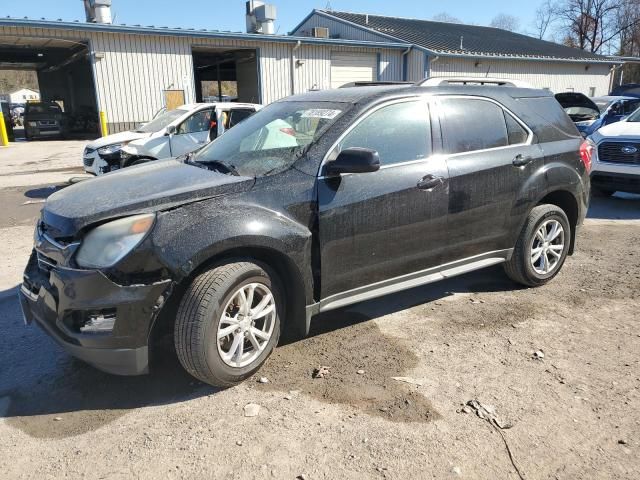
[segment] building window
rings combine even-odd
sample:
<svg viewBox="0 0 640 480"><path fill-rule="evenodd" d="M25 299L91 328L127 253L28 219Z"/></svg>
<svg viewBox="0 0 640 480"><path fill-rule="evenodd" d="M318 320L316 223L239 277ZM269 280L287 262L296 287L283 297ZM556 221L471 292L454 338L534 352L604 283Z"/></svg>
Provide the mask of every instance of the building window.
<svg viewBox="0 0 640 480"><path fill-rule="evenodd" d="M596 91L595 87L590 87L589 90L589 97L594 97L595 95L595 89Z"/></svg>

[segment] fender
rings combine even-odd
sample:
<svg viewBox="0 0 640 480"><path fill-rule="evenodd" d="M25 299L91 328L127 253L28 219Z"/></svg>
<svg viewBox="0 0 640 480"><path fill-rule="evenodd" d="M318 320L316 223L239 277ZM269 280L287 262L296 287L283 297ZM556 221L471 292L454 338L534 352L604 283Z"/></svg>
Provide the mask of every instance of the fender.
<svg viewBox="0 0 640 480"><path fill-rule="evenodd" d="M228 201L224 197L216 201L206 201L184 206L178 209L162 212L158 216L152 239L158 249L161 262L169 268L175 278L180 280L191 275L215 259L244 250L260 250L263 262L269 263L272 268L291 267L297 272L296 279L283 279L283 281L303 282L299 286L303 291L307 305L314 303L313 296L312 264L311 253L312 233L307 227L284 213L271 210L254 204L238 203L236 196L234 201Z"/></svg>
<svg viewBox="0 0 640 480"><path fill-rule="evenodd" d="M552 192L565 191L572 194L578 208L578 223L583 214L583 199L585 190L582 177L580 172L564 163L557 161L553 161L545 164L535 172L530 175L520 189L516 196L518 200L514 205L510 214L512 228L509 229L512 233L511 244L515 244L530 211ZM575 228L572 232L572 246L575 238Z"/></svg>

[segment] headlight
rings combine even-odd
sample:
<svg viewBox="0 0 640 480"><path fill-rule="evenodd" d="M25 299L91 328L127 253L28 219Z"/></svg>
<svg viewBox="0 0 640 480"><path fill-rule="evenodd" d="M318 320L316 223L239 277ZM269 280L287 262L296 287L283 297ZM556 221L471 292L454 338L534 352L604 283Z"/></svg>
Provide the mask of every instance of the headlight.
<svg viewBox="0 0 640 480"><path fill-rule="evenodd" d="M144 214L129 217L109 222L94 229L87 234L76 256L76 261L81 267L90 268L102 268L111 267L121 260L137 246L141 243L154 224L155 214Z"/></svg>
<svg viewBox="0 0 640 480"><path fill-rule="evenodd" d="M37 127L37 123L35 122L30 122L32 121L28 122L28 125L31 127Z"/></svg>
<svg viewBox="0 0 640 480"><path fill-rule="evenodd" d="M116 143L118 144L109 145L98 149L98 151L99 155L104 156L108 156L116 154L127 144L125 143Z"/></svg>

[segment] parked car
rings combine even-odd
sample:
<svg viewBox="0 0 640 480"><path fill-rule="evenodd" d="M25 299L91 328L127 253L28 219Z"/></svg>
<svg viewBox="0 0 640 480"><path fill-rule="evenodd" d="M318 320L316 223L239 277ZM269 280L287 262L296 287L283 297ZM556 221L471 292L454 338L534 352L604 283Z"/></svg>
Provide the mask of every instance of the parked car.
<svg viewBox="0 0 640 480"><path fill-rule="evenodd" d="M585 216L590 193L589 172L592 152L553 96L541 90L488 86L398 86L341 89L307 93L273 103L191 156L134 167L59 191L48 197L35 233L35 247L25 271L20 296L27 324L36 321L70 353L106 371L119 374L139 374L149 371L149 350L157 338L172 334L181 365L196 378L214 385L232 386L255 373L277 344L282 332L305 335L315 314L501 263L513 281L533 288L554 279L575 248L576 230Z"/></svg>
<svg viewBox="0 0 640 480"><path fill-rule="evenodd" d="M597 106L600 111L600 116L598 120L584 122L584 129L581 130L580 125L577 125L582 134L588 136L604 126L621 121L640 107L640 98L631 97L607 96L597 97L591 99Z"/></svg>
<svg viewBox="0 0 640 480"><path fill-rule="evenodd" d="M627 84L621 85L613 89L611 93L612 96L627 96L636 97L640 98L640 84L636 84L632 83L633 84Z"/></svg>
<svg viewBox="0 0 640 480"><path fill-rule="evenodd" d="M205 103L184 105L177 109L163 112L151 121L138 127L135 131L127 131L100 138L88 144L83 152L83 163L85 172L96 175L100 175L141 163L183 155L198 149L216 138L227 129L254 114L261 106L256 104L226 103Z"/></svg>
<svg viewBox="0 0 640 480"><path fill-rule="evenodd" d="M617 191L633 193L640 193L640 109L620 122L603 127L596 132L588 139L589 147L593 152L593 169L591 173L591 181L595 191L603 195L609 196Z"/></svg>
<svg viewBox="0 0 640 480"><path fill-rule="evenodd" d="M58 103L54 102L31 102L26 104L24 115L25 139L30 140L56 137L59 138L64 138L67 134L66 116Z"/></svg>
<svg viewBox="0 0 640 480"><path fill-rule="evenodd" d="M592 126L601 119L601 113L597 104L584 94L577 92L567 92L557 94L554 96L575 124L583 137L588 136L591 132Z"/></svg>

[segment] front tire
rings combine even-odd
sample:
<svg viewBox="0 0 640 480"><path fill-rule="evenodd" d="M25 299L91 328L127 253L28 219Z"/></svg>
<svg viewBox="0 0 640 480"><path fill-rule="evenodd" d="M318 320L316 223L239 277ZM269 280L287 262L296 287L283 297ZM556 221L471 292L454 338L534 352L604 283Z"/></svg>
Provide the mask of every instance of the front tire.
<svg viewBox="0 0 640 480"><path fill-rule="evenodd" d="M281 299L277 283L261 266L248 262L236 262L218 266L197 276L185 293L178 310L174 334L176 350L180 362L187 372L203 382L220 387L228 387L238 384L255 373L270 355L278 342L280 334Z"/></svg>
<svg viewBox="0 0 640 480"><path fill-rule="evenodd" d="M515 282L530 287L537 287L545 284L555 277L561 269L569 252L571 237L571 227L565 212L555 205L546 204L535 207L530 213L518 239L511 259L504 266L507 276Z"/></svg>

